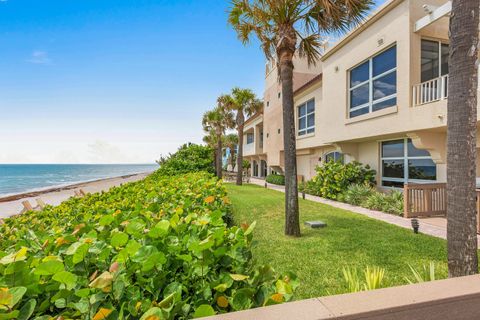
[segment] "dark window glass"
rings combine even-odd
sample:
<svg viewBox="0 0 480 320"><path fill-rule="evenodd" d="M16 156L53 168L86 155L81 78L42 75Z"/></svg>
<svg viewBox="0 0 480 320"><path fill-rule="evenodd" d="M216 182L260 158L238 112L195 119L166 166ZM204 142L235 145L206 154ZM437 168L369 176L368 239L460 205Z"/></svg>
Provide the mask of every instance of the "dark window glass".
<svg viewBox="0 0 480 320"><path fill-rule="evenodd" d="M447 44L442 44L441 47L441 75L445 75L449 73L448 65L449 59L449 45Z"/></svg>
<svg viewBox="0 0 480 320"><path fill-rule="evenodd" d="M392 69L396 67L396 46L393 47L374 57L372 62L373 64L372 68L373 70L373 77L374 77Z"/></svg>
<svg viewBox="0 0 480 320"><path fill-rule="evenodd" d="M429 157L430 155L428 151L426 150L417 149L413 144L411 140L412 139L408 139L408 146L407 144L408 150L408 157Z"/></svg>
<svg viewBox="0 0 480 320"><path fill-rule="evenodd" d="M315 125L315 119L314 114L312 114L308 116L307 119L307 127L311 127Z"/></svg>
<svg viewBox="0 0 480 320"><path fill-rule="evenodd" d="M350 75L350 88L354 87L368 80L369 78L369 61L368 61L351 70Z"/></svg>
<svg viewBox="0 0 480 320"><path fill-rule="evenodd" d="M404 178L404 162L403 158L398 160L383 160L382 163L383 173L383 177L390 178Z"/></svg>
<svg viewBox="0 0 480 320"><path fill-rule="evenodd" d="M339 162L343 163L343 158L344 158L342 153L338 152L334 151L336 152L332 152L328 153L325 157L325 161L327 162L334 161L339 161Z"/></svg>
<svg viewBox="0 0 480 320"><path fill-rule="evenodd" d="M306 117L301 117L303 118L299 118L299 130L305 129L306 127Z"/></svg>
<svg viewBox="0 0 480 320"><path fill-rule="evenodd" d="M438 77L439 75L439 43L434 41L422 40L421 43L421 83Z"/></svg>
<svg viewBox="0 0 480 320"><path fill-rule="evenodd" d="M311 100L307 102L307 113L311 113L315 111L315 104L314 100Z"/></svg>
<svg viewBox="0 0 480 320"><path fill-rule="evenodd" d="M436 166L434 162L430 159L411 159L408 161L409 165L408 172L409 170L409 179L432 180L436 180Z"/></svg>
<svg viewBox="0 0 480 320"><path fill-rule="evenodd" d="M404 156L404 140L396 140L392 141L388 141L382 142L382 157L387 158L403 158Z"/></svg>
<svg viewBox="0 0 480 320"><path fill-rule="evenodd" d="M368 83L366 84L361 86L353 90L351 90L350 95L350 108L352 108L365 104L369 102L369 85Z"/></svg>
<svg viewBox="0 0 480 320"><path fill-rule="evenodd" d="M350 112L350 118L351 118L365 114L369 113L369 108L368 106L364 108L363 108Z"/></svg>
<svg viewBox="0 0 480 320"><path fill-rule="evenodd" d="M372 109L372 111L376 111L389 107L394 106L397 104L397 100L396 98L392 98L378 103L373 104Z"/></svg>
<svg viewBox="0 0 480 320"><path fill-rule="evenodd" d="M306 131L304 130L300 131L299 130L298 135L301 136L306 134Z"/></svg>
<svg viewBox="0 0 480 320"><path fill-rule="evenodd" d="M392 181L382 181L382 186L389 187L402 188L404 186L404 182Z"/></svg>
<svg viewBox="0 0 480 320"><path fill-rule="evenodd" d="M254 142L254 134L252 133L248 133L247 136L247 144L250 144Z"/></svg>
<svg viewBox="0 0 480 320"><path fill-rule="evenodd" d="M305 105L301 105L301 107L300 105L298 109L299 115L299 117L301 117L305 115L306 113L306 107Z"/></svg>
<svg viewBox="0 0 480 320"><path fill-rule="evenodd" d="M311 128L307 130L307 133L312 133L316 130L313 128Z"/></svg>
<svg viewBox="0 0 480 320"><path fill-rule="evenodd" d="M393 72L376 80L374 80L373 85L373 100L375 100L383 98L394 94L397 92L396 87L397 89L396 76L396 72Z"/></svg>

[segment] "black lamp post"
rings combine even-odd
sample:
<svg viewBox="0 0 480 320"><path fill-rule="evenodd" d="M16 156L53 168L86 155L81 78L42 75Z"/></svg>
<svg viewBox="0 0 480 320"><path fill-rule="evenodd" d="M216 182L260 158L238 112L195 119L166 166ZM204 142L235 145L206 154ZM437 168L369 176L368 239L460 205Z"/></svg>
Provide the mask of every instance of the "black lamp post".
<svg viewBox="0 0 480 320"><path fill-rule="evenodd" d="M414 218L412 220L411 218L411 223L413 230L415 234L418 234L419 230L419 223L418 219Z"/></svg>

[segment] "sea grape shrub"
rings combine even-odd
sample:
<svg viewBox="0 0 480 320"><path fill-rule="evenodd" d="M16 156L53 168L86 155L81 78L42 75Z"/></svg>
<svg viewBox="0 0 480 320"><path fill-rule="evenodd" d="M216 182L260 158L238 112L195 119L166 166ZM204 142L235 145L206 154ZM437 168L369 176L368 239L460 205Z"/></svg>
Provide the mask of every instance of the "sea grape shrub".
<svg viewBox="0 0 480 320"><path fill-rule="evenodd" d="M280 185L285 185L285 176L283 175L273 174L271 174L266 177L266 182L273 184Z"/></svg>
<svg viewBox="0 0 480 320"><path fill-rule="evenodd" d="M210 147L188 143L181 146L174 154L170 154L166 157L162 157L157 162L161 167L156 171L162 175L167 176L182 175L182 174L205 171L203 172L213 173L215 172L214 161L214 150Z"/></svg>
<svg viewBox="0 0 480 320"><path fill-rule="evenodd" d="M220 181L205 173L168 177L156 173L142 181L123 185L102 193L72 199L57 207L49 207L39 212L31 212L5 220L0 227L0 319L150 319L187 319L289 301L297 284L294 275L279 276L268 266L255 266L252 260L251 245L254 225L228 228L223 219L231 209L226 192Z"/></svg>
<svg viewBox="0 0 480 320"><path fill-rule="evenodd" d="M316 168L316 176L302 186L302 189L307 193L323 197L325 198L337 200L337 197L345 191L349 186L354 184L363 185L375 185L375 170L371 169L368 165L364 166L360 163L355 161L344 164L339 161L328 161Z"/></svg>

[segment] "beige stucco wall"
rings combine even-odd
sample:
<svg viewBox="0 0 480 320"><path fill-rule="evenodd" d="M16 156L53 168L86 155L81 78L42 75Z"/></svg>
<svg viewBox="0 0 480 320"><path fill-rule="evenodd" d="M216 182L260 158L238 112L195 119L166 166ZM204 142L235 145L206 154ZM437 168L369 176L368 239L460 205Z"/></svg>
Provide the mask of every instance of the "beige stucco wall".
<svg viewBox="0 0 480 320"><path fill-rule="evenodd" d="M382 15L377 15L366 24L335 46L331 47L320 64L313 68L308 66L305 60L296 58L294 78L295 90L322 72L322 80L315 83L295 96L295 115L297 111L297 106L313 98L315 99L315 133L297 138L298 162L298 173L309 179L315 174L315 168L326 152L336 150L347 153L347 161L356 160L369 165L380 174L380 165L379 145L382 140L408 137L413 139L416 146L429 151L437 165L437 181L446 181L446 115L447 100L417 106L413 106L412 87L420 83L421 57L421 42L422 38L448 42L448 18L443 18L416 33L414 31L415 22L426 15L422 5L427 4L438 7L444 4L447 0L391 0L381 9ZM349 70L393 45L397 46L397 106L350 119L348 115L348 91ZM277 72L275 68L266 75L264 100L270 105L265 107L263 120L264 136L263 154L267 157L269 166L283 166L283 126L281 100L277 95L281 90L277 76ZM477 166L480 173L480 159Z"/></svg>

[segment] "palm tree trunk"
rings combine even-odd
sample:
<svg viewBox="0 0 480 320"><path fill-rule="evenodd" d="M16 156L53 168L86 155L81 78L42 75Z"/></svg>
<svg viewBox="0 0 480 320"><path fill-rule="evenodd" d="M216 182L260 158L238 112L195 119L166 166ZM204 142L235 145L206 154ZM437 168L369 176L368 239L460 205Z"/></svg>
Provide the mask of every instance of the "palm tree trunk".
<svg viewBox="0 0 480 320"><path fill-rule="evenodd" d="M238 125L238 130L237 128L238 136L238 143L237 164L237 170L236 185L242 185L243 177L243 146L244 136L243 138L244 125L242 125L244 124Z"/></svg>
<svg viewBox="0 0 480 320"><path fill-rule="evenodd" d="M220 179L222 179L222 158L223 154L222 149L222 138L221 134L219 135L217 135L217 154L216 165L217 177Z"/></svg>
<svg viewBox="0 0 480 320"><path fill-rule="evenodd" d="M296 149L295 121L294 116L293 83L293 61L292 63L293 53L281 55L280 66L280 76L282 88L283 120L284 142L285 187L285 215L286 219L285 226L285 234L291 236L300 236L297 176Z"/></svg>
<svg viewBox="0 0 480 320"><path fill-rule="evenodd" d="M476 140L478 71L476 66L477 54L479 17L479 5L478 0L453 0L450 22L450 43L448 103L447 146L447 220L448 259L449 277L455 277L476 274L478 270L476 222L476 194L475 189L476 165Z"/></svg>

